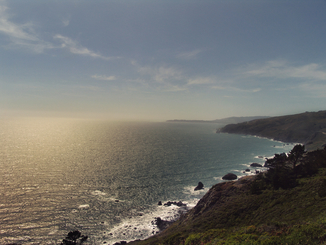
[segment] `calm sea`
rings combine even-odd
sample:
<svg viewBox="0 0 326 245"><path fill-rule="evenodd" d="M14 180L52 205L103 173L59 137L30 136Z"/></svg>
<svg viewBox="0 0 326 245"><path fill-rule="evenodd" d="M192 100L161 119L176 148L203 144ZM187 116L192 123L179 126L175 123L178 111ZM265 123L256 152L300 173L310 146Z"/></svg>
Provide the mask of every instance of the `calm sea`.
<svg viewBox="0 0 326 245"><path fill-rule="evenodd" d="M59 244L69 231L77 229L89 237L87 244L112 244L118 241L127 241L145 238L159 231L152 222L157 217L170 220L175 219L179 213L194 206L211 186L222 181L221 177L230 171L240 176L246 175L243 171L253 162L264 163L263 157L269 157L281 152L288 152L293 146L260 138L226 134L215 134L216 128L223 126L219 124L197 123L144 123L132 122L115 123L102 121L38 118L0 120L0 244L18 243L25 244ZM187 207L156 205L160 201L182 201ZM193 191L200 180L206 188L201 191Z"/></svg>

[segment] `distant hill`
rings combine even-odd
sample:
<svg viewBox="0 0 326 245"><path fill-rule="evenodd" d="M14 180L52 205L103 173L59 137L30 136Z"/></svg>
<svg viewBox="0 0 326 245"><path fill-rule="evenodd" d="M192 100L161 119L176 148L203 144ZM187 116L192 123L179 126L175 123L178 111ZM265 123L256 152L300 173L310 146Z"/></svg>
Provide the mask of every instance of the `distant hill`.
<svg viewBox="0 0 326 245"><path fill-rule="evenodd" d="M215 122L220 123L231 124L240 123L254 120L259 119L261 119L270 118L266 116L252 116L250 117L230 117L222 119L217 119L212 121Z"/></svg>
<svg viewBox="0 0 326 245"><path fill-rule="evenodd" d="M171 120L166 121L168 122L179 122L196 123L215 123L230 124L239 123L253 120L257 119L268 118L267 116L253 116L249 117L230 117L221 119L211 120L177 120L179 119Z"/></svg>
<svg viewBox="0 0 326 245"><path fill-rule="evenodd" d="M218 132L221 132L237 134L254 135L282 141L284 142L301 143L305 144L307 149L311 150L312 149L322 148L326 143L326 111L320 111L316 112L307 112L299 114L259 119L247 122L226 125L225 127L219 129Z"/></svg>

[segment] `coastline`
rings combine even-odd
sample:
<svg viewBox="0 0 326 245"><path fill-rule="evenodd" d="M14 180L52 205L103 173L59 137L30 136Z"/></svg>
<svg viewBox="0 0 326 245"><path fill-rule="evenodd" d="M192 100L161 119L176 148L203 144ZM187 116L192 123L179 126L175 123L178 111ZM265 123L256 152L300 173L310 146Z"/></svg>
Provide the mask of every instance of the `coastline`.
<svg viewBox="0 0 326 245"><path fill-rule="evenodd" d="M174 226L178 226L183 225L190 221L203 215L210 210L220 205L224 206L223 205L227 199L231 198L238 195L240 192L244 192L248 191L252 182L256 179L257 175L247 175L239 178L235 180L221 182L213 185L197 203L193 208L182 214L181 214L179 218L169 224L165 229L158 233L154 235L144 239L140 240L135 240L124 243L126 241L121 241L114 244L115 245L125 244L136 245L143 242L149 240L149 244L156 241L168 233L170 229L174 230ZM228 197L226 199L223 197Z"/></svg>
<svg viewBox="0 0 326 245"><path fill-rule="evenodd" d="M164 235L171 226L185 222L188 218L187 217L191 216L195 212L198 216L200 212L196 213L197 212L193 210L198 210L198 207L203 205L208 199L212 199L214 195L221 196L218 194L216 194L216 188L221 189L218 187L222 186L228 190L232 189L234 187L242 192L244 191L248 191L250 183L256 179L258 173L254 171L246 172L244 171L250 166L246 164L242 164L244 168L236 170L231 170L231 172L238 172L236 180L222 180L222 177L218 177L214 178L214 179L219 181L208 189L203 196L199 199L195 205L184 212L174 220L165 220L161 217L163 221L169 223L164 229L146 238L140 239L136 239L128 242L127 244L137 244L141 241L145 241L156 237L160 237ZM283 146L287 145L292 147L292 144L274 140L264 137L257 137L258 138L276 142L283 145ZM265 159L274 156L265 156L262 154L264 156L258 155L253 157L256 159L263 160L265 163ZM263 167L250 167L251 170L260 169L259 173L266 171L266 169L263 165ZM238 192L230 192L226 191L223 195L230 197L237 194ZM124 241L120 240L115 244L123 244ZM251 135L249 137L256 137ZM223 173L227 175L227 172ZM206 204L203 206L207 206Z"/></svg>

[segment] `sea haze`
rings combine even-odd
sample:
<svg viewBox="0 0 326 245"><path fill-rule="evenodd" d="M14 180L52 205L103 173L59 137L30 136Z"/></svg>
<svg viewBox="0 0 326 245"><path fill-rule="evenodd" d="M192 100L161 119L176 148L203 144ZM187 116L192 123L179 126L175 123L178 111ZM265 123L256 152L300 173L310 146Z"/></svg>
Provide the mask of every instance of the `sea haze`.
<svg viewBox="0 0 326 245"><path fill-rule="evenodd" d="M181 213L194 206L199 199L213 185L222 181L221 177L230 171L240 176L247 174L242 172L253 162L264 163L263 157L269 157L281 152L288 152L293 146L254 137L215 133L216 129L225 125L221 124L189 123L148 123L130 122L116 123L100 121L40 118L29 118L25 119L9 119L0 121L0 237L0 244L12 243L33 244L59 244L69 231L77 229L89 237L88 244L110 244L122 240L127 241L145 238L159 231L153 223L155 217L173 220ZM187 207L156 205L160 201L182 201ZM201 191L193 191L199 181L204 183L205 189Z"/></svg>

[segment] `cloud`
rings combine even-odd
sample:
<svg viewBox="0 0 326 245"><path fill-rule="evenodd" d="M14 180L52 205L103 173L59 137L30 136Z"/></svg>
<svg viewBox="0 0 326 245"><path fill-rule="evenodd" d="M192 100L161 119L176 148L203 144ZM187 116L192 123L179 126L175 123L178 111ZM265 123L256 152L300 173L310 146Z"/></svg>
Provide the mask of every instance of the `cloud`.
<svg viewBox="0 0 326 245"><path fill-rule="evenodd" d="M270 61L264 65L259 67L245 72L245 74L253 76L270 77L280 78L282 79L293 78L313 80L320 80L318 81L326 80L326 72L324 67L315 63L313 63L301 66L290 66L287 62L283 61Z"/></svg>
<svg viewBox="0 0 326 245"><path fill-rule="evenodd" d="M132 61L132 65L136 66L137 68L138 73L144 76L149 76L149 79L156 82L161 83L169 82L177 80L181 80L184 79L183 73L182 71L172 67L162 66L155 67L145 66L139 66L136 61Z"/></svg>
<svg viewBox="0 0 326 245"><path fill-rule="evenodd" d="M61 41L61 47L69 50L71 53L79 55L88 56L95 58L98 58L108 60L112 59L114 57L106 57L92 51L87 48L80 45L75 41L70 38L62 36L63 35L58 34L53 37Z"/></svg>
<svg viewBox="0 0 326 245"><path fill-rule="evenodd" d="M55 47L52 44L41 39L35 34L34 27L33 23L18 24L11 22L7 10L8 12L8 7L4 5L3 0L0 4L0 32L9 38L11 42L10 41L9 47L20 48L24 48L35 52L40 53L44 51L44 49L51 49Z"/></svg>
<svg viewBox="0 0 326 245"><path fill-rule="evenodd" d="M58 39L61 43L60 47L51 42L46 41L39 37L35 30L35 25L31 23L18 24L11 21L8 12L9 8L4 4L5 2L0 0L0 33L7 37L10 41L8 47L11 48L21 48L38 53L42 53L48 49L58 49L63 48L68 50L74 54L86 56L108 60L120 57L107 57L100 54L94 52L80 45L76 42L69 38L58 34L53 37L54 39ZM69 25L69 19L65 19L61 22L66 26Z"/></svg>
<svg viewBox="0 0 326 245"><path fill-rule="evenodd" d="M181 59L185 59L187 60L195 58L198 54L202 52L202 51L198 49L196 50L195 50L187 52L181 53L177 55L177 58Z"/></svg>
<svg viewBox="0 0 326 245"><path fill-rule="evenodd" d="M196 85L211 84L215 83L216 80L214 78L208 77L200 77L202 78L188 79L188 85Z"/></svg>
<svg viewBox="0 0 326 245"><path fill-rule="evenodd" d="M313 97L316 98L326 98L326 84L314 83L302 83L304 84L300 84L299 87L300 89L308 93Z"/></svg>
<svg viewBox="0 0 326 245"><path fill-rule="evenodd" d="M64 18L62 19L62 23L64 27L68 26L70 23L70 17L68 18Z"/></svg>
<svg viewBox="0 0 326 245"><path fill-rule="evenodd" d="M261 91L261 88L255 88L245 89L236 87L228 86L220 86L216 85L218 86L213 86L211 87L212 89L223 90L235 92L248 93L256 93Z"/></svg>
<svg viewBox="0 0 326 245"><path fill-rule="evenodd" d="M116 77L114 76L97 75L95 75L91 76L91 77L98 80L102 80L111 81L116 80Z"/></svg>

